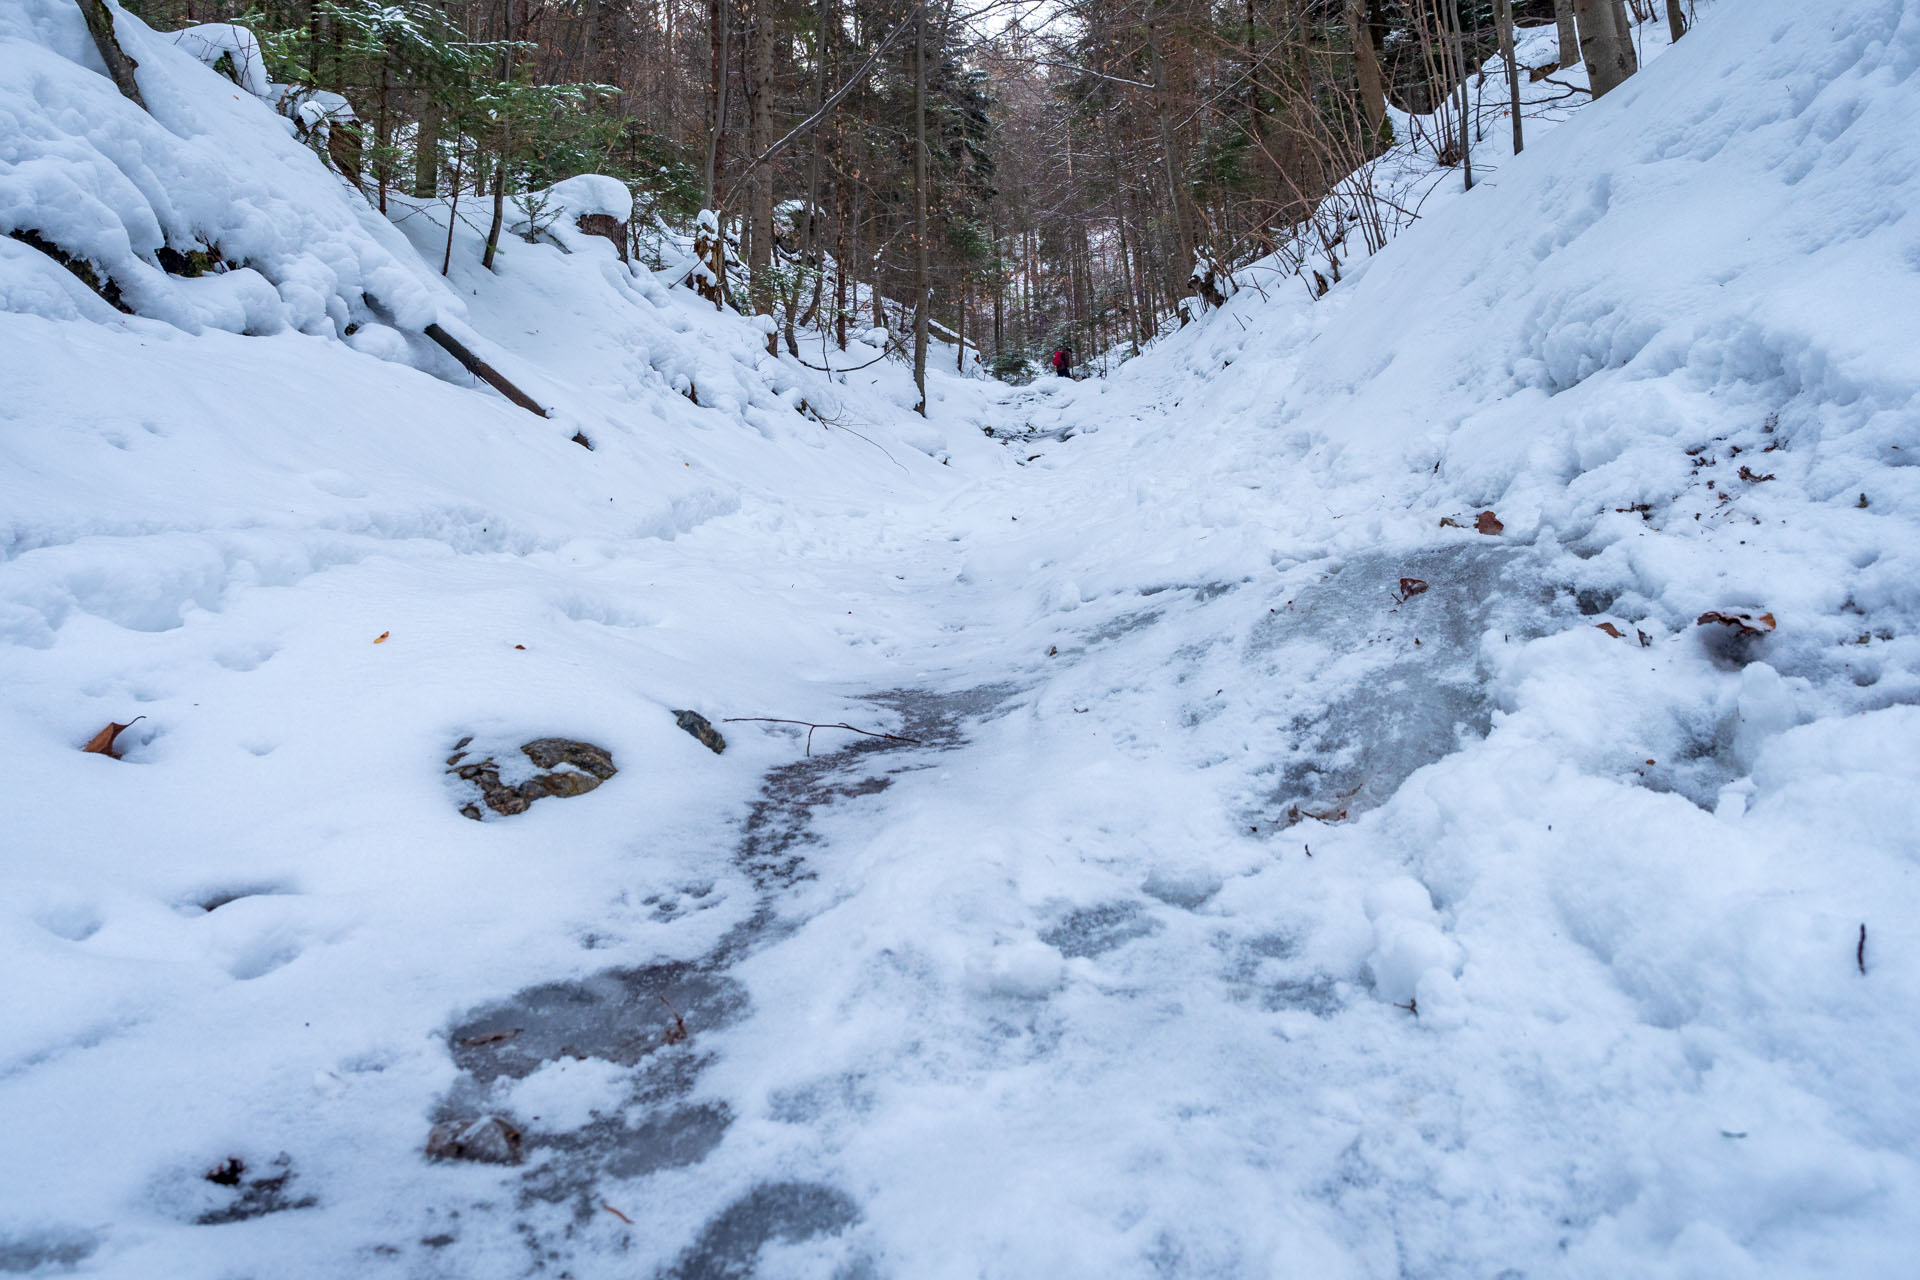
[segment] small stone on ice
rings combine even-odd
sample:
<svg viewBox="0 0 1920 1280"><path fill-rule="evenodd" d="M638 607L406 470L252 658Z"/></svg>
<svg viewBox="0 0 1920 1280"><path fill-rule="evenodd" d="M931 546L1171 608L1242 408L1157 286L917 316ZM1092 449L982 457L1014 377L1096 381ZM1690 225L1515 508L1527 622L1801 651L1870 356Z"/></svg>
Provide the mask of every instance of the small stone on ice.
<svg viewBox="0 0 1920 1280"><path fill-rule="evenodd" d="M522 1152L522 1132L515 1126L499 1116L488 1116L475 1120L451 1120L434 1126L428 1137L425 1153L429 1159L506 1164L519 1164Z"/></svg>

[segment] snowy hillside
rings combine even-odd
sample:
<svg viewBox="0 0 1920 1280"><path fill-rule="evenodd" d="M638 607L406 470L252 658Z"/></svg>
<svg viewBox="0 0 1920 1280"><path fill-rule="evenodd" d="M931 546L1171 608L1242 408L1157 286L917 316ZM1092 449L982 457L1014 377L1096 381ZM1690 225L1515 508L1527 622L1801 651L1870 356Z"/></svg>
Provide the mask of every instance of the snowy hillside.
<svg viewBox="0 0 1920 1280"><path fill-rule="evenodd" d="M870 347L767 357L760 330L567 231L481 270L477 238L428 201L381 218L231 83L123 16L152 116L115 93L71 4L27 0L0 13L0 228L58 246L119 286L122 312L22 235L0 237L0 849L0 1118L0 1272L117 1276L1888 1276L1920 1250L1920 588L1920 213L1920 16L1898 0L1724 2L1635 77L1428 213L1326 295L1249 288L1104 380L1010 388L933 372L929 419L912 414L912 379ZM513 815L483 810L461 769L489 759L509 788L548 768L565 787ZM552 410L542 418L501 399L422 334L440 324ZM602 748L613 769L539 763L546 739ZM159 250L217 253L228 270L187 278ZM132 721L112 756L78 750L104 725ZM679 722L689 710L726 737L718 755Z"/></svg>

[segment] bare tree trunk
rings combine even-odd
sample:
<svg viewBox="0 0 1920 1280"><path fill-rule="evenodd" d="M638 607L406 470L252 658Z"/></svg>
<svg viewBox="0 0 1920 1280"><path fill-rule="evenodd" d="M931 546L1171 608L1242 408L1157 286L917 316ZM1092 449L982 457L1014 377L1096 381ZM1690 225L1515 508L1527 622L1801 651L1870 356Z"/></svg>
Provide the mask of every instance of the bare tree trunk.
<svg viewBox="0 0 1920 1280"><path fill-rule="evenodd" d="M849 307L848 288L848 273L853 253L857 253L857 227L858 207L852 204L845 190L846 181L835 181L836 208L838 216L836 232L836 270L834 327L837 346L844 352L847 345L847 323Z"/></svg>
<svg viewBox="0 0 1920 1280"><path fill-rule="evenodd" d="M1589 77L1592 96L1597 100L1620 85L1635 70L1630 41L1623 39L1624 24L1616 26L1614 9L1619 0L1572 0L1579 28L1580 47Z"/></svg>
<svg viewBox="0 0 1920 1280"><path fill-rule="evenodd" d="M1458 80L1458 95L1460 126L1460 140L1465 190L1471 191L1474 185L1471 162L1472 136L1469 128L1467 87L1468 73L1465 63L1458 0L1449 0L1450 16L1453 28L1452 35L1453 60Z"/></svg>
<svg viewBox="0 0 1920 1280"><path fill-rule="evenodd" d="M1560 68L1570 67L1581 60L1577 35L1574 11L1574 0L1554 0L1559 56L1558 64Z"/></svg>
<svg viewBox="0 0 1920 1280"><path fill-rule="evenodd" d="M507 168L504 156L496 162L493 184L493 198L491 222L482 260L483 269L493 270L504 220Z"/></svg>
<svg viewBox="0 0 1920 1280"><path fill-rule="evenodd" d="M384 216L388 211L388 192L393 170L391 145L393 129L393 123L390 105L392 86L389 67L384 57L381 66L379 95L375 129L376 147L375 173L377 193L377 207Z"/></svg>
<svg viewBox="0 0 1920 1280"><path fill-rule="evenodd" d="M148 110L134 75L139 63L123 51L115 33L113 13L104 0L78 0L92 38L112 80L122 95L143 109Z"/></svg>
<svg viewBox="0 0 1920 1280"><path fill-rule="evenodd" d="M437 194L438 154L441 118L438 106L429 100L423 104L416 128L414 171L411 192L417 199L431 199Z"/></svg>
<svg viewBox="0 0 1920 1280"><path fill-rule="evenodd" d="M774 27L770 0L755 0L753 19L749 31L749 79L747 85L749 116L748 156L759 157L773 146L772 96ZM771 268L773 249L773 211L772 168L762 163L749 176L749 290L750 308L757 314L771 313L774 290ZM767 335L768 354L778 354L778 344L774 335Z"/></svg>
<svg viewBox="0 0 1920 1280"><path fill-rule="evenodd" d="M1635 48L1633 26L1625 0L1604 0L1609 10L1624 69L1623 79L1636 73L1638 69L1637 52Z"/></svg>
<svg viewBox="0 0 1920 1280"><path fill-rule="evenodd" d="M926 126L927 77L926 72L926 2L922 0L916 19L915 44L915 123L916 137L914 186L916 251L914 333L914 381L920 397L916 410L924 417L929 416L925 383L930 301L928 214L928 152Z"/></svg>
<svg viewBox="0 0 1920 1280"><path fill-rule="evenodd" d="M1688 29L1682 6L1681 0L1665 0L1671 41L1676 41L1686 34Z"/></svg>
<svg viewBox="0 0 1920 1280"><path fill-rule="evenodd" d="M459 199L461 192L462 164L463 156L459 148L456 134L455 161L452 176L451 196L447 236L443 258L442 274L446 277L450 273L451 252L454 241Z"/></svg>
<svg viewBox="0 0 1920 1280"><path fill-rule="evenodd" d="M1004 350L1005 289L1005 274L1002 268L1001 240L996 230L993 240L995 259L992 330L993 334L993 346L996 356Z"/></svg>
<svg viewBox="0 0 1920 1280"><path fill-rule="evenodd" d="M825 121L813 136L807 171L806 231L802 264L815 272L811 314L817 318L824 292L825 268L823 253L820 248L818 207L822 157L826 139ZM815 55L815 112L824 106L826 88L826 71L829 53L830 0L819 0Z"/></svg>
<svg viewBox="0 0 1920 1280"><path fill-rule="evenodd" d="M716 214L717 221L709 266L713 278L712 297L716 310L723 310L725 304L726 248L725 221L719 206L717 183L724 161L723 149L730 74L730 14L732 0L710 0L710 21L712 54L709 104L711 113L708 136L704 178L703 206Z"/></svg>
<svg viewBox="0 0 1920 1280"><path fill-rule="evenodd" d="M1173 107L1163 58L1155 26L1149 24L1146 32L1153 78L1158 121L1171 208L1175 216L1176 244L1175 261L1169 264L1168 285L1170 293L1176 297L1184 296L1193 269L1197 243L1172 128Z"/></svg>
<svg viewBox="0 0 1920 1280"><path fill-rule="evenodd" d="M500 153L497 157L493 180L493 202L491 222L482 261L483 268L492 271L497 254L499 239L504 220L505 197L511 136L507 126L503 124L499 139ZM502 57L500 71L502 83L510 81L513 74L513 47L510 43ZM506 0L506 23L508 39L513 40L516 34L514 0Z"/></svg>
<svg viewBox="0 0 1920 1280"><path fill-rule="evenodd" d="M716 209L717 178L724 159L722 153L729 83L730 0L710 0L711 63L709 101L709 126L705 161L703 205L709 209Z"/></svg>
<svg viewBox="0 0 1920 1280"><path fill-rule="evenodd" d="M1363 155L1371 156L1380 145L1386 109L1384 79L1373 41L1371 30L1363 12L1364 0L1347 0L1346 19L1353 48L1360 98L1367 131Z"/></svg>
<svg viewBox="0 0 1920 1280"><path fill-rule="evenodd" d="M1514 155L1520 154L1524 148L1519 80L1519 70L1516 63L1515 42L1511 0L1495 0L1495 19L1498 29L1501 55L1506 66L1510 95Z"/></svg>

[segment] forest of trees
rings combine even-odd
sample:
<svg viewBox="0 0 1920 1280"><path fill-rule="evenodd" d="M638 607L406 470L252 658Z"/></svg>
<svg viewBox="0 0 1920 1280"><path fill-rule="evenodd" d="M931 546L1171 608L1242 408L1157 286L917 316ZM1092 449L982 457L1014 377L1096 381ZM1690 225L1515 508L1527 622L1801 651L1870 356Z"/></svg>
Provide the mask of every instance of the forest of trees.
<svg viewBox="0 0 1920 1280"><path fill-rule="evenodd" d="M838 334L879 322L913 338L923 368L930 331L1008 370L1064 341L1086 353L1149 339L1194 297L1217 298L1227 272L1293 234L1336 182L1396 141L1389 107L1434 116L1433 136L1414 137L1442 163L1470 166L1474 133L1463 73L1501 48L1513 25L1559 25L1561 65L1583 60L1599 94L1634 72L1628 16L1684 24L1683 0L125 0L125 6L159 29L232 21L256 33L274 82L343 97L357 120L333 132L330 159L384 209L393 198L458 197L498 235L505 200L583 171L613 174L636 192L636 225L695 230L701 209L719 214L696 238L709 263L687 283L746 312L773 314L790 342L796 325Z"/></svg>

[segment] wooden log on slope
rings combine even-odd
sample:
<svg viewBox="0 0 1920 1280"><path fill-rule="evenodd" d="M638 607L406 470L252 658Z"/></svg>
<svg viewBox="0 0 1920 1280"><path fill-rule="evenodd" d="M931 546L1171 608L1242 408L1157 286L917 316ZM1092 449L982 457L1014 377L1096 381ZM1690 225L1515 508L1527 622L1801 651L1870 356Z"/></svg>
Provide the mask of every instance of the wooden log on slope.
<svg viewBox="0 0 1920 1280"><path fill-rule="evenodd" d="M487 383L519 407L544 418L551 416L551 412L540 404L444 330L438 323L426 325L425 334L462 364L469 372Z"/></svg>

